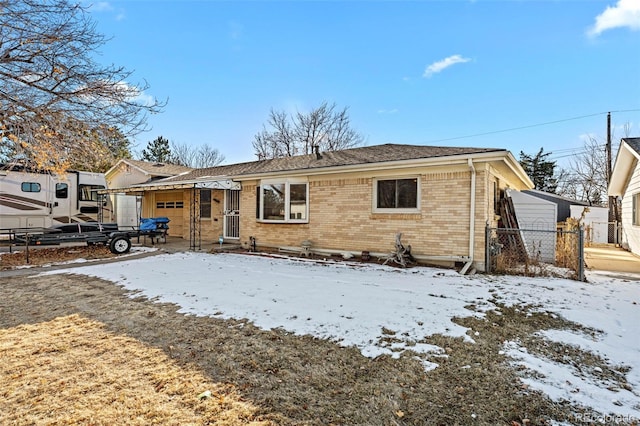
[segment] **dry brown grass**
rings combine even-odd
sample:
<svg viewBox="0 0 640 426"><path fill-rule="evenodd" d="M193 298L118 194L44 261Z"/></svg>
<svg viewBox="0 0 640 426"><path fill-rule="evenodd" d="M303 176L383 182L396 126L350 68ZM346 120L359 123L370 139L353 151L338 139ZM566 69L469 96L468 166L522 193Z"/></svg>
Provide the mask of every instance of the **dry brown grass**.
<svg viewBox="0 0 640 426"><path fill-rule="evenodd" d="M499 305L499 290L494 301L500 312L487 312L485 316L454 319L456 323L468 328L475 345L462 339L436 335L427 337L421 342L439 345L445 351L428 359L440 366L426 373L420 359L409 352L396 359L386 356L371 359L363 357L359 350L309 336L296 336L285 330L261 330L245 319L224 319L180 314L178 306L145 299L107 281L80 275L0 277L0 424L65 424L61 418L54 422L33 420L24 411L40 405L45 417L51 415L52 406L85 407L88 395L102 389L108 403L115 406L119 395L148 396L157 393L164 395L154 410L172 407L201 415L193 424L224 424L224 413L207 417L202 413L209 403L235 401L247 403L251 419L267 421L280 425L360 425L373 426L402 425L547 426L561 422L581 424L575 416L588 412L588 408L552 401L544 395L523 385L519 377L526 372L516 371L502 351L505 341L517 341L532 352L554 360L555 352L563 355L557 362L598 366L602 372L601 383L627 389L624 366L609 366L607 362L580 350L544 340L535 335L538 330L567 328L589 334L598 330L586 330L555 315L540 312L541 306L511 308ZM41 327L74 317L70 330L83 335L85 327L90 338L89 348L102 346L104 340L114 340L120 353L108 367L115 374L98 386L75 385L67 403L43 403L46 393L61 393L51 378L41 384L35 374L29 386L47 389L39 393L22 395L20 404L13 399L18 379L16 365L31 365L33 353L57 360L70 359L73 367L60 376L67 384L72 376L86 370L83 380L91 377L96 360L108 359L108 350L87 351L71 356L73 345L63 342L61 331L38 349L19 350L21 342ZM127 348L129 340L156 354L173 368L173 372L158 376L165 368ZM93 416L80 424L154 424L134 417L123 417L114 423ZM381 335L390 341L404 339L402 335L381 326ZM214 392L214 398L200 401L195 397L207 388ZM9 348L4 345L4 333L16 333ZM158 424L179 424L173 416L154 422ZM152 407L154 403L144 399L132 404ZM141 392L132 391L139 381L147 384ZM2 364L7 356L15 357L10 368ZM42 372L51 369L49 362L39 361ZM193 372L198 379L184 379Z"/></svg>
<svg viewBox="0 0 640 426"><path fill-rule="evenodd" d="M149 347L132 338L106 331L102 324L75 314L40 323L21 325L0 331L0 411L3 424L123 424L169 424L266 425L272 423L256 420L256 408L240 398L233 385L213 382L197 371L180 366L167 357L163 351ZM206 398L200 394L208 390L212 396Z"/></svg>
<svg viewBox="0 0 640 426"><path fill-rule="evenodd" d="M31 248L29 250L27 263L27 253L25 247L14 247L12 253L4 252L0 254L0 270L7 270L28 265L33 266L40 266L69 261L76 260L80 258L87 259L103 259L116 257L116 255L110 252L109 248L104 245L93 245L86 246Z"/></svg>

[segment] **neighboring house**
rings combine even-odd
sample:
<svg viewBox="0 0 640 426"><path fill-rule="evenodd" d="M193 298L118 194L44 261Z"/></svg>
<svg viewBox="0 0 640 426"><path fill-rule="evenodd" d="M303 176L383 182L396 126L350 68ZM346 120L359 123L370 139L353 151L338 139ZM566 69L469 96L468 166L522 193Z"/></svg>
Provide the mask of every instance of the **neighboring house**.
<svg viewBox="0 0 640 426"><path fill-rule="evenodd" d="M628 249L635 254L640 255L640 138L622 138L620 146L616 158L609 185L608 194L611 196L621 197L622 246Z"/></svg>
<svg viewBox="0 0 640 426"><path fill-rule="evenodd" d="M396 233L402 233L402 243L411 245L413 254L420 260L436 264L455 265L484 270L485 224L496 226L498 200L507 188L518 190L533 188L532 182L510 152L502 149L419 146L387 144L345 150L235 164L197 170L175 177L126 188L127 192L144 192L143 216L158 215L157 193L172 191L183 194L180 200L184 206L181 226L183 238L217 242L219 237L247 244L254 238L258 247L300 249L302 242L308 240L316 252L359 255L365 250L376 256L393 252ZM177 219L171 222L170 229L176 225Z"/></svg>
<svg viewBox="0 0 640 426"><path fill-rule="evenodd" d="M110 169L105 174L108 188L127 188L136 184L147 183L189 172L192 168L177 165L128 159L121 159ZM137 227L141 211L141 198L128 194L111 193L111 200L116 221L120 227ZM177 198L176 193L157 193L158 202L170 202ZM166 212L159 209L156 216L174 216L177 209L173 208ZM182 230L174 230L174 232L179 231L181 236ZM178 194L181 200L181 194Z"/></svg>

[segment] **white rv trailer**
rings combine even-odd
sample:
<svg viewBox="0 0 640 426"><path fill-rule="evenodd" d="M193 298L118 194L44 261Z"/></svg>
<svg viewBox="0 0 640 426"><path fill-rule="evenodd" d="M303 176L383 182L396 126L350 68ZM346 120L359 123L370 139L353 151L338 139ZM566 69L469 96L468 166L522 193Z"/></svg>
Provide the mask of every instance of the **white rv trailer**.
<svg viewBox="0 0 640 426"><path fill-rule="evenodd" d="M57 175L46 172L32 170L22 165L12 165L10 166L0 166L0 229L33 228L46 228L56 225L67 223L103 221L108 222L112 221L112 213L108 199L99 202L99 196L96 191L106 188L105 174L79 171L70 171L63 175Z"/></svg>

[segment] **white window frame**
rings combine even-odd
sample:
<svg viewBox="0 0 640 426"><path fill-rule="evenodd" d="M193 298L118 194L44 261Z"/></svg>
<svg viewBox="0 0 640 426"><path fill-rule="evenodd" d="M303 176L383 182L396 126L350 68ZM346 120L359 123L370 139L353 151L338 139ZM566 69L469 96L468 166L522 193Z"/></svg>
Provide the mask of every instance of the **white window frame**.
<svg viewBox="0 0 640 426"><path fill-rule="evenodd" d="M632 225L635 226L640 226L640 192L639 192L632 195Z"/></svg>
<svg viewBox="0 0 640 426"><path fill-rule="evenodd" d="M373 179L373 185L372 190L373 194L372 199L372 212L377 213L404 214L411 213L421 213L421 182L420 175L407 175L405 176L392 176L378 177ZM402 180L406 180L409 179L416 179L416 208L378 208L378 181Z"/></svg>
<svg viewBox="0 0 640 426"><path fill-rule="evenodd" d="M307 179L301 179L289 178L287 179L269 179L261 180L259 186L260 193L259 196L259 216L258 221L264 223L300 223L302 224L309 223L309 183ZM265 185L278 185L276 184L285 185L284 210L284 219L264 219L264 198L263 193ZM306 184L306 194L305 219L292 219L290 208L291 204L290 195L290 186L293 184Z"/></svg>

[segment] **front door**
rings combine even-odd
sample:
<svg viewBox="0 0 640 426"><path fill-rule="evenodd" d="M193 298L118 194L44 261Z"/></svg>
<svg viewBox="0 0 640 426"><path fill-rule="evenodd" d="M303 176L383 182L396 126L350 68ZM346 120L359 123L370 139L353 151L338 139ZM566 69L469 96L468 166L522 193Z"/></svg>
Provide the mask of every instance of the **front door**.
<svg viewBox="0 0 640 426"><path fill-rule="evenodd" d="M238 239L240 235L239 232L240 218L239 214L240 202L240 190L225 190L225 199L224 222L224 239Z"/></svg>

